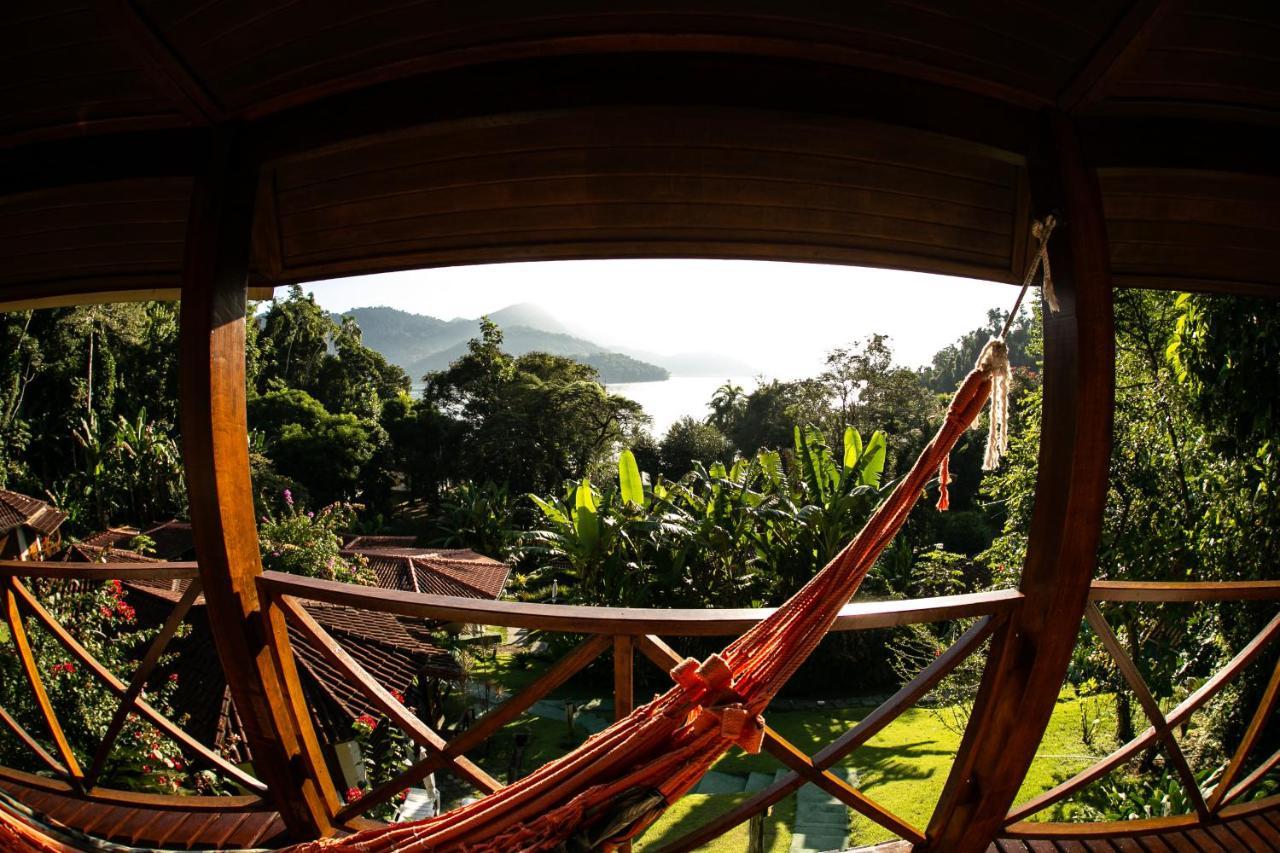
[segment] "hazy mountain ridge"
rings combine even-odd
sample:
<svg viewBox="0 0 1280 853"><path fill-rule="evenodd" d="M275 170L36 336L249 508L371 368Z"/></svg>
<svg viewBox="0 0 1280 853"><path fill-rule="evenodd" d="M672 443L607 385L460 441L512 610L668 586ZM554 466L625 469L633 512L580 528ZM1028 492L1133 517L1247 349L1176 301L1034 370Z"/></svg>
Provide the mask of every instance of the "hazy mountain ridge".
<svg viewBox="0 0 1280 853"><path fill-rule="evenodd" d="M466 352L467 341L479 335L479 320L462 318L446 320L383 306L352 309L339 316L352 316L360 326L364 343L407 371L415 382L426 373L443 369ZM671 377L666 369L567 333L556 319L538 306L523 302L488 314L503 330L505 350L516 355L537 351L570 357L596 368L605 383L660 381Z"/></svg>

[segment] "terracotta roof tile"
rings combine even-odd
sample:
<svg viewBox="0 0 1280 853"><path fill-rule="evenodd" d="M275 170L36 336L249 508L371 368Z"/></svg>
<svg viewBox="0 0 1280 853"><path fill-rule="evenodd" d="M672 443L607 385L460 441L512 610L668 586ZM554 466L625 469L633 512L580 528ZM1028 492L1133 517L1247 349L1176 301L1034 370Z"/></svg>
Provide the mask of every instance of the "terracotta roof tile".
<svg viewBox="0 0 1280 853"><path fill-rule="evenodd" d="M345 534L343 538L343 548L350 550L365 548L390 548L413 547L416 543L418 537L410 535L355 535Z"/></svg>
<svg viewBox="0 0 1280 853"><path fill-rule="evenodd" d="M496 599L501 596L510 571L508 565L466 549L439 549L388 547L370 548L344 548L343 555L362 555L368 560L381 588L442 595L487 599Z"/></svg>
<svg viewBox="0 0 1280 853"><path fill-rule="evenodd" d="M41 500L8 490L0 489L0 535L21 526L26 526L46 536L53 534L65 519L65 514Z"/></svg>
<svg viewBox="0 0 1280 853"><path fill-rule="evenodd" d="M191 523L171 519L142 532L154 541L153 553L161 559L173 561L194 558L194 539Z"/></svg>

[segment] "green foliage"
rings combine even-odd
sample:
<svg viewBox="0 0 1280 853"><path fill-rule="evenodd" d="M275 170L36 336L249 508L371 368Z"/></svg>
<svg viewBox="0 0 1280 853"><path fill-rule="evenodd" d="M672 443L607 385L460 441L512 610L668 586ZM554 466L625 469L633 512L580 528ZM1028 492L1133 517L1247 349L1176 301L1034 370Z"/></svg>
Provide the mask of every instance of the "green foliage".
<svg viewBox="0 0 1280 853"><path fill-rule="evenodd" d="M34 580L30 587L45 607L95 659L125 682L129 681L139 657L159 629L141 629L122 583L84 584ZM28 634L40 674L55 713L76 755L93 756L119 703L81 663L75 659L52 636L28 621ZM150 724L130 714L104 767L98 784L108 787L156 793L215 793L219 784L211 772L189 768L177 747ZM4 654L0 656L0 702L30 733L46 730L16 654ZM145 700L163 714L181 724L184 718L174 712L171 701L177 686L176 677L163 675L170 660L165 658L147 688ZM0 737L0 764L33 772L42 772L46 768L16 739Z"/></svg>
<svg viewBox="0 0 1280 853"><path fill-rule="evenodd" d="M377 581L363 556L344 557L340 554L342 541L337 531L349 529L353 524L357 507L350 504L333 503L316 512L302 510L295 502L291 492L286 489L282 495L284 507L278 516L268 514L262 518L259 528L259 543L264 568L317 578L372 586Z"/></svg>
<svg viewBox="0 0 1280 853"><path fill-rule="evenodd" d="M520 533L516 530L510 493L506 487L490 483L480 484L464 482L451 488L441 496L438 510L430 521L430 544L437 547L454 548L468 548L480 554L502 561L518 558Z"/></svg>
<svg viewBox="0 0 1280 853"><path fill-rule="evenodd" d="M141 522L161 520L186 513L186 497L180 450L168 431L168 425L149 421L145 409L139 409L133 420L120 416L105 430L93 415L71 432L78 447L81 466L68 480L63 505L79 518L92 514L99 526L106 526L112 519L125 518Z"/></svg>
<svg viewBox="0 0 1280 853"><path fill-rule="evenodd" d="M368 790L374 789L389 781L410 765L414 756L414 747L407 734L386 717L363 714L352 722L352 738L359 746L368 784L368 788L353 788L345 792L344 799L349 803L361 798ZM406 798L407 790L369 811L368 816L377 819L392 820L400 804ZM392 690L393 697L404 704L406 697Z"/></svg>
<svg viewBox="0 0 1280 853"><path fill-rule="evenodd" d="M805 582L843 546L869 514L877 499L884 438L879 434L868 443L868 451L847 467L835 458L816 429L796 429L797 451L792 471L787 471L777 451L763 450L750 460L739 459L729 468L718 462L706 468L699 464L679 482L656 481L646 489L632 453L624 451L618 461L618 485L599 492L587 478L571 486L562 499L529 495L541 514L541 528L529 534L527 552L539 571L563 581L568 595L574 601L620 605L732 606L780 600Z"/></svg>
<svg viewBox="0 0 1280 853"><path fill-rule="evenodd" d="M131 472L95 471L74 433L103 445L100 449L109 457L121 417L133 424L139 412L138 398L145 394L149 414L145 424L160 438L173 438L177 414L177 309L172 303L128 303L0 314L0 484L34 495L50 493L69 500L66 533L85 533L101 525L102 516L132 508L128 494L99 497L84 492L104 476L131 478ZM179 477L161 485L158 499L181 504ZM158 506L154 511L163 516L170 508Z"/></svg>
<svg viewBox="0 0 1280 853"><path fill-rule="evenodd" d="M628 440L647 419L637 403L609 392L598 382L595 370L566 357L534 352L514 358L502 350L502 331L487 318L481 318L481 336L468 342L468 353L452 363L447 370L427 375L426 402L451 422L448 431L453 442L448 471L453 478L505 484L514 491L544 491L568 478L577 479L589 474L615 443Z"/></svg>
<svg viewBox="0 0 1280 853"><path fill-rule="evenodd" d="M1195 809L1178 774L1166 766L1153 776L1118 773L1087 787L1062 804L1055 807L1055 818L1083 822L1142 820L1194 813ZM1223 766L1205 767L1194 774L1201 790L1212 787L1216 778L1221 774Z"/></svg>
<svg viewBox="0 0 1280 853"><path fill-rule="evenodd" d="M687 416L678 420L671 425L659 445L657 464L649 470L658 470L667 478L678 479L693 469L695 463L709 465L715 462L727 462L732 456L727 439L717 426Z"/></svg>
<svg viewBox="0 0 1280 853"><path fill-rule="evenodd" d="M1098 577L1137 580L1233 580L1271 577L1280 551L1272 532L1280 521L1280 508L1268 484L1275 480L1267 428L1271 399L1266 390L1280 323L1275 310L1250 301L1217 297L1179 297L1161 292L1119 291L1116 295L1116 397L1110 481L1097 568ZM1247 609L1120 606L1107 615L1157 697L1180 695L1219 666L1261 627L1262 613ZM998 584L1014 583L1023 558L1034 495L1040 433L1041 391L1035 386L1022 394L1011 438L1012 450L1001 469L984 480L984 494L1005 504L1008 523L984 556ZM1261 687L1252 671L1245 674L1245 701L1218 719L1213 741L1232 744ZM1118 690L1119 737L1133 734L1135 711L1126 690ZM1089 675L1119 689L1122 684L1113 668L1092 666ZM1101 656L1094 639L1087 635L1083 641ZM1214 761L1215 750L1207 749L1204 761Z"/></svg>

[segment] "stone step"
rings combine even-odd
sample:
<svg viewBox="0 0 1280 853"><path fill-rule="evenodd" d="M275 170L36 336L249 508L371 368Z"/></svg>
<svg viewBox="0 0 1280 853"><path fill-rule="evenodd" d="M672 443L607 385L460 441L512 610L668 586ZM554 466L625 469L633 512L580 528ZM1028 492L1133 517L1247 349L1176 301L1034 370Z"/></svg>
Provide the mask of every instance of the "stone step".
<svg viewBox="0 0 1280 853"><path fill-rule="evenodd" d="M812 832L795 832L793 836L791 851L801 851L805 853L829 853L829 851L840 851L847 848L847 832L830 832L814 831Z"/></svg>
<svg viewBox="0 0 1280 853"><path fill-rule="evenodd" d="M746 785L746 778L741 776L712 770L706 773L692 792L698 794L729 794L742 792Z"/></svg>

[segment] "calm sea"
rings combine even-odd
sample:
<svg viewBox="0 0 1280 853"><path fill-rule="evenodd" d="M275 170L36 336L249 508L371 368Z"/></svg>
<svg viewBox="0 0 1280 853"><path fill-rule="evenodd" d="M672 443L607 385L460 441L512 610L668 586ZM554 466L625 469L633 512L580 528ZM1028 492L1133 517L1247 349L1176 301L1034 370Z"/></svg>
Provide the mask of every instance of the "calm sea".
<svg viewBox="0 0 1280 853"><path fill-rule="evenodd" d="M705 378L701 377L674 377L664 381L611 384L606 387L611 392L625 396L641 404L653 420L650 430L659 439L675 421L685 416L691 416L697 419L705 418L709 412L708 404L717 389L727 381L741 386L748 393L756 386L754 377Z"/></svg>

